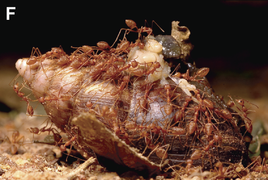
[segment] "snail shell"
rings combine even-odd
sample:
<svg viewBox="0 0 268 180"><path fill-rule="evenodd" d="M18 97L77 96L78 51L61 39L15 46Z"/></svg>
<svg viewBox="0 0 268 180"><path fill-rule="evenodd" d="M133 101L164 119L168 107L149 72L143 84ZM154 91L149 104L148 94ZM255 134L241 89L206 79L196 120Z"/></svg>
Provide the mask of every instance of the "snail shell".
<svg viewBox="0 0 268 180"><path fill-rule="evenodd" d="M163 61L163 55L159 45L155 41L156 51L152 45L147 49L140 49L136 47L130 48L128 53L120 52L114 55L113 50L103 50L98 55L86 56L86 62L79 59L83 53L79 53L76 59L71 56L63 55L68 61L63 65L58 59L62 57L50 57L40 58L34 63L27 64L28 58L19 59L16 64L17 70L31 89L33 94L43 105L49 117L54 124L63 131L71 131L73 125L78 126L78 141L83 149L90 148L99 156L99 160L106 166L112 168L111 162L130 168L151 174L159 174L164 165L180 164L185 166L187 158L193 160L193 165L202 165L204 169L213 169L213 165L219 161L227 164L241 162L247 163L247 151L248 143L240 140L244 137L241 135L250 136L246 131L244 123L239 115L231 115L231 119L226 117L223 111L232 113L233 111L226 106L224 102L215 95L204 77L188 80L174 76L166 75L162 76L156 75L157 79L147 78L154 73L163 73L164 69L169 70L167 63ZM151 62L144 61L149 55L161 61L161 68L149 69L153 67ZM188 63L191 73L196 73L197 68ZM129 66L136 58L139 65L133 67ZM165 36L163 41L169 41L171 37ZM171 49L169 54L180 52ZM193 157L197 151L200 158ZM136 76L140 70L142 75ZM119 57L125 57L123 62ZM79 65L74 66L75 60ZM145 56L139 56L141 52ZM130 55L135 53L137 56Z"/></svg>

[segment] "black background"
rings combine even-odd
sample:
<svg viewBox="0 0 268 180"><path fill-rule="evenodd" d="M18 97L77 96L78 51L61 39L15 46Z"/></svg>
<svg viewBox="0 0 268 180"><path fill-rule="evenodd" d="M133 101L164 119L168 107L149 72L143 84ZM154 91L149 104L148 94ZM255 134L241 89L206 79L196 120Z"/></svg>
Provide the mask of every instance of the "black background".
<svg viewBox="0 0 268 180"><path fill-rule="evenodd" d="M170 34L171 25L171 21L176 20L180 21L180 25L187 26L191 32L191 41L194 46L194 50L192 51L191 60L196 62L198 67L209 66L214 71L227 68L231 70L243 69L244 70L261 67L267 64L267 52L268 28L267 24L268 12L268 3L265 1L213 1L181 1L124 1L120 2L110 1L70 1L60 2L56 1L36 2L32 3L26 2L18 3L10 1L9 3L2 3L0 7L1 11L0 17L1 21L1 36L0 59L2 65L14 66L15 61L21 57L29 57L31 52L32 47L38 47L43 54L52 48L62 46L67 53L71 53L74 50L70 46L94 45L99 41L103 40L112 44L120 29L127 26L125 24L125 19L132 19L136 22L138 26L143 26L146 19L150 27L152 20L156 21L165 31L166 34ZM9 21L6 20L6 6L16 6L15 15L11 15ZM162 33L156 25L153 26L155 34Z"/></svg>

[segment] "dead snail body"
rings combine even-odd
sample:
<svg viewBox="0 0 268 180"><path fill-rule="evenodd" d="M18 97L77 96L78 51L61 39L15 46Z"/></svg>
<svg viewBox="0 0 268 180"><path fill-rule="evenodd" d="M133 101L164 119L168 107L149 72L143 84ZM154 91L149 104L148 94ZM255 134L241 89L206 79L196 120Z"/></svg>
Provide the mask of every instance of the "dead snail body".
<svg viewBox="0 0 268 180"><path fill-rule="evenodd" d="M179 58L181 54L180 47L177 41L172 36L168 35L158 35L154 38L163 46L163 53L165 58L172 58L179 59Z"/></svg>
<svg viewBox="0 0 268 180"><path fill-rule="evenodd" d="M143 46L139 38L135 43L130 43L125 39L115 48L100 45L96 47L84 46L76 49L70 56L66 55L62 49L53 49L45 54L36 57L36 59L30 58L19 59L15 65L27 85L31 88L34 95L43 105L52 122L63 131L69 131L77 134L77 145L84 150L91 148L98 156L102 164L112 167L111 163L148 173L150 175L162 173L165 167L171 166L178 167L185 166L189 168L193 165L202 165L204 169L212 169L215 163L220 162L224 164L242 162L247 164L247 149L248 143L241 140L243 137L250 136L244 122L240 116L232 114L233 112L221 99L216 96L205 78L209 70L204 68L198 69L189 63L189 71L184 74L173 74L164 58L180 58L184 60L190 54L191 46L187 41L190 33L187 28L178 26L178 22L173 22L172 32L171 36L161 37L161 42L172 38L172 43L168 44L169 50L163 55L165 43L160 43L153 38L148 36ZM139 29L135 26L139 35L143 32L152 33L147 29ZM134 31L132 27L130 31Z"/></svg>

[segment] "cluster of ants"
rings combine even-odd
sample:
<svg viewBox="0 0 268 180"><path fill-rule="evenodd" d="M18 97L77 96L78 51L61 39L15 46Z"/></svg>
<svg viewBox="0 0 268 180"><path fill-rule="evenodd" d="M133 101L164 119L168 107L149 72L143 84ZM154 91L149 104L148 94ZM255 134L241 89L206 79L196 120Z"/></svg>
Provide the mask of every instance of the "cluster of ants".
<svg viewBox="0 0 268 180"><path fill-rule="evenodd" d="M41 54L38 48L33 48L30 58L27 61L27 65L33 65L38 62L40 65L43 71L45 71L41 63L47 58L56 60L57 65L61 66L68 66L79 69L86 66L94 66L90 74L93 79L100 79L100 76L104 73L103 77L113 79L119 77L117 76L122 74L120 73L130 68L135 68L139 65L135 60L127 64L125 59L131 48L137 46L141 49L145 48L144 47L144 42L141 41L140 37L142 33L152 34L152 28L144 27L138 28L136 24L133 20L126 20L126 23L129 28L128 29L122 28L119 33L118 36L111 47L107 42L103 41L98 42L96 46L91 46L85 45L76 49L70 56L66 54L62 48L58 47L53 48L45 54ZM156 69L160 67L160 63L149 63L145 69L137 69L134 71L132 71L133 74L141 76L145 74L149 74L153 73ZM129 42L126 38L126 34L131 32L138 33L139 37L135 43ZM125 31L124 37L115 49L113 46L117 40L122 30L126 30Z"/></svg>
<svg viewBox="0 0 268 180"><path fill-rule="evenodd" d="M41 63L46 59L54 59L58 66L67 66L79 69L86 66L92 66L91 70L88 74L95 80L106 79L113 80L118 79L119 85L118 89L110 94L114 96L121 92L127 85L130 81L130 74L134 74L136 76L142 76L152 74L156 69L160 67L159 62L144 64L139 69L138 62L134 60L126 64L126 57L132 47L138 46L142 50L144 47L144 43L139 39L142 33L152 34L152 28L146 27L138 28L136 24L133 20L126 20L126 23L129 28L128 29L122 28L119 33L114 43L114 45L123 29L125 32L123 40L118 44L116 48L112 48L107 42L103 41L98 42L96 46L90 46L86 45L79 47L69 56L64 51L61 47L54 47L49 51L42 55L38 48L33 48L31 54L30 58L27 60L26 64L30 66L35 66L37 62L46 76L46 71ZM33 116L34 110L30 103L32 100L21 91L23 88L27 88L24 82L20 87L18 82L13 84L13 89L19 97L27 103L27 112L29 116ZM135 43L127 41L126 36L130 32L136 32L139 36L138 40ZM38 98L38 101L43 104L47 101L58 100L62 97L58 97L47 95L48 96ZM71 99L67 97L66 100ZM14 83L17 76L13 81ZM130 69L132 69L130 73Z"/></svg>
<svg viewBox="0 0 268 180"><path fill-rule="evenodd" d="M105 122L105 125L128 144L134 146L135 142L141 140L145 142L143 153L148 149L150 150L149 157L154 151L157 157L163 160L167 159L169 155L168 153L171 148L172 144L168 144L165 139L166 136L172 136L179 139L181 136L192 137L192 141L197 139L201 142L202 146L198 147L194 147L192 153L186 161L186 170L188 173L195 160L202 158L204 154L208 154L216 147L221 147L223 136L219 128L220 124L227 123L231 126L237 126L233 119L234 112L224 108L219 107L206 92L196 89L191 97L187 95L182 97L177 85L166 84L157 91L159 97L165 101L165 105L162 108L165 113L164 118L174 114L171 121L163 122L159 120L147 122L145 121L139 124L133 119L122 121L117 120L118 111L116 108L110 107L104 105L100 107L89 101L85 104L89 112L94 112L101 118L110 120ZM31 56L27 61L27 65L32 66L36 63L40 64L40 68L46 73L41 63L46 59L54 59L57 66L66 67L71 67L76 69L80 69L84 67L90 67L88 72L93 81L102 80L116 83L116 89L109 93L112 96L120 95L128 86L133 80L132 76L145 78L144 84L141 86L145 87L144 95L140 98L138 104L140 111L144 111L149 113L150 93L154 88L154 82L148 83L146 77L154 72L161 67L160 62L140 63L134 59L127 63L127 55L131 49L137 46L142 50L145 45L140 36L144 33L148 35L152 35L152 29L148 27L144 27L138 28L135 22L131 20L126 20L127 29L123 28L125 32L123 40L114 48L106 42L102 41L97 43L97 46L89 46L85 45L77 48L71 55L67 55L62 48L53 48L48 52L42 55L38 48L33 48ZM245 105L245 101L241 99L233 100L230 96L229 108L235 106L238 110L238 115L242 117L244 121L246 132L252 133L252 126L251 121L247 116L249 110ZM201 68L191 77L188 70L184 73L177 73L171 76L178 78L183 78L189 81L198 81L205 77L210 69L207 68ZM33 108L30 104L31 99L20 90L25 87L24 83L20 88L18 82L13 85L14 90L27 104L27 111L28 115L33 116L34 112ZM74 142L79 147L77 129L73 127L64 129L71 139L63 144L59 148L63 151ZM49 128L45 127L41 128L29 128L31 133L36 134L47 131L53 133L55 141L59 144L63 141L60 134L55 128ZM43 104L47 101L59 100L62 97L53 97L48 95L45 97L40 97L36 100ZM131 32L138 33L138 38L135 43L130 42L126 39L126 35ZM221 174L224 174L222 162L218 161L217 166ZM199 138L201 133L208 138L204 142ZM186 143L181 145L185 146L192 147L187 138ZM115 42L118 40L118 35ZM233 127L238 129L240 127Z"/></svg>
<svg viewBox="0 0 268 180"><path fill-rule="evenodd" d="M154 73L160 66L159 62L142 63L138 63L135 59L129 62L128 63L126 59L130 49L137 46L141 49L143 49L145 45L141 40L141 33L146 33L148 35L152 34L152 29L148 27L144 27L138 28L136 24L133 20L126 20L126 23L129 28L128 29L122 28L119 33L115 41L116 42L122 30L125 30L124 38L118 44L116 48L114 48L104 41L97 42L97 46L91 46L85 45L81 47L77 47L75 51L71 55L67 55L61 47L54 47L49 51L42 55L38 48L33 48L31 54L26 63L29 66L35 68L37 64L47 77L46 71L42 63L45 59L51 59L55 60L55 66L62 67L71 67L75 69L80 69L83 67L91 67L88 74L94 81L101 80L113 81L114 83L118 83L118 89L111 93L112 96L119 94L130 82L132 75L139 76L147 76ZM27 102L27 111L30 116L35 112L30 104L31 99L19 90L27 86L23 84L20 88L18 83L13 85L13 89L23 100ZM63 97L57 97L53 95L46 95L48 96L38 98L38 101L43 104L47 101L58 100ZM131 32L138 33L139 38L137 39L135 43L129 42L126 38L126 34ZM65 101L72 97L65 97Z"/></svg>
<svg viewBox="0 0 268 180"><path fill-rule="evenodd" d="M239 110L238 113L221 107L213 102L206 93L200 90L195 90L193 97L189 96L181 97L180 93L176 91L177 86L173 87L168 83L161 88L157 92L167 104L162 107L167 117L175 111L172 121L166 121L162 122L159 120L148 121L144 120L143 122L138 124L135 119L129 119L121 122L117 118L118 110L112 107L110 108L104 105L102 107L96 106L94 108L94 102L88 101L86 105L90 111L96 113L97 117L105 119L104 124L129 145L134 146L136 142L141 140L145 142L145 145L141 151L145 156L145 150L150 149L148 157L153 153L160 159L164 160L168 158L170 149L172 145L167 143L165 139L166 136L172 136L175 138L180 138L180 136L193 137L191 143L187 140L182 146L192 147L197 138L202 144L194 147L191 151L192 153L186 161L186 171L189 172L195 160L198 160L211 153L214 149L222 146L223 135L222 135L219 127L222 124L229 124L231 130L236 132L235 136L239 134L239 138L243 139L243 136L245 136L246 132L241 136L238 125L234 121L233 116L239 114L239 116L244 117L245 128L248 133L252 133L252 125L250 119L246 116L249 112L245 105L245 101L242 99L237 99L234 101L230 96L230 100L228 103L228 107L235 107ZM150 99L149 94L154 87L154 83L146 84L145 93L139 100L138 107L139 105L141 111L143 110L149 112L148 106ZM198 77L204 77L207 73L207 68L201 68L194 76L190 76L188 71L183 74L176 74L176 76L184 77L192 81L198 81ZM216 165L223 176L224 172L223 163L219 160ZM201 136L206 135L206 140L201 140ZM197 102L193 101L193 98L196 98ZM175 101L181 101L180 105ZM209 157L213 159L214 155Z"/></svg>

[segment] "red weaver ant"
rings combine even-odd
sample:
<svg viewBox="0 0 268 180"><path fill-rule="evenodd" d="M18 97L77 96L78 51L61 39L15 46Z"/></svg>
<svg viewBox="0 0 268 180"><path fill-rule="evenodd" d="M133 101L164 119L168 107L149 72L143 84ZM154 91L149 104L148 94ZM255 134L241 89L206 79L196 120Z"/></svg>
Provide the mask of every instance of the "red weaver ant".
<svg viewBox="0 0 268 180"><path fill-rule="evenodd" d="M24 86L24 85L20 88L19 89L19 85L18 81L15 85L14 83L13 89L18 96L22 98L22 100L26 101L27 105L27 112L29 116L33 116L34 112L33 108L30 104L31 99L29 98L27 97L29 96L23 96L25 95L24 93L20 91Z"/></svg>
<svg viewBox="0 0 268 180"><path fill-rule="evenodd" d="M71 145L72 142L76 140L77 140L77 134L74 136L68 141L63 145L60 146L60 150L63 151L65 151L67 146Z"/></svg>
<svg viewBox="0 0 268 180"><path fill-rule="evenodd" d="M192 99L190 96L187 96L186 95L185 100L180 110L176 111L174 118L174 121L177 122L178 122L183 118L185 110L189 103Z"/></svg>
<svg viewBox="0 0 268 180"><path fill-rule="evenodd" d="M117 36L115 41L114 42L112 46L113 48L113 46L118 39L119 36L122 30L125 30L124 38L122 39L127 39L125 38L126 34L128 34L130 32L134 32L138 33L138 41L140 41L140 39L141 33L145 33L144 32L148 34L146 35L151 35L153 31L152 28L146 27L144 27L138 28L135 21L128 19L126 19L125 21L126 25L130 28L129 29L123 28L121 28Z"/></svg>
<svg viewBox="0 0 268 180"><path fill-rule="evenodd" d="M211 121L211 117L209 115L208 111L206 111L205 114L207 118L207 122L204 127L205 131L205 132L208 136L212 135L213 129L214 131L213 125Z"/></svg>
<svg viewBox="0 0 268 180"><path fill-rule="evenodd" d="M232 101L228 103L229 106L233 105L237 106L236 107L240 112L237 113L243 118L245 125L246 130L250 133L252 132L252 124L251 120L247 117L248 111L249 110L245 107L244 102L244 100L242 99L236 99L236 102L241 106L242 110L238 107L234 101L230 95L229 97L231 100ZM256 107L258 107L257 105Z"/></svg>
<svg viewBox="0 0 268 180"><path fill-rule="evenodd" d="M126 87L130 80L130 76L124 76L123 78L123 82L121 84L119 88L116 92L111 92L112 97L113 96L117 94L121 91Z"/></svg>
<svg viewBox="0 0 268 180"><path fill-rule="evenodd" d="M163 160L167 159L168 158L168 154L167 151L169 148L169 144L167 144L163 146L159 147L159 144L155 146L153 145L149 148L152 149L153 149L147 157L148 159L150 155L154 152L155 152L156 156L161 159L162 159L160 164L162 164ZM165 146L167 146L166 151L165 148L164 150Z"/></svg>
<svg viewBox="0 0 268 180"><path fill-rule="evenodd" d="M178 127L171 127L169 131L172 135L177 135L175 136L180 135L184 135L186 133L185 129Z"/></svg>
<svg viewBox="0 0 268 180"><path fill-rule="evenodd" d="M171 86L169 84L165 84L164 87L165 91L166 89L167 100L167 104L164 105L164 110L167 115L170 115L172 113L173 109L171 104L170 95Z"/></svg>
<svg viewBox="0 0 268 180"><path fill-rule="evenodd" d="M186 164L186 172L189 173L190 171L190 169L193 164L193 160L195 160L200 159L202 155L202 151L198 149L194 151L191 156L189 160L188 158L186 161L187 166Z"/></svg>
<svg viewBox="0 0 268 180"><path fill-rule="evenodd" d="M40 133L48 131L48 132L52 132L53 134L54 140L56 143L56 145L60 143L62 139L61 135L60 134L55 128L51 128L51 127L46 129L47 126L45 126L40 129L36 127L32 127L28 128L29 132L35 134L40 134Z"/></svg>
<svg viewBox="0 0 268 180"><path fill-rule="evenodd" d="M193 109L195 109L194 116L193 120L189 122L191 123L188 124L188 134L190 135L194 133L195 131L196 133L197 128L197 124L199 112L200 110L200 106L197 106Z"/></svg>
<svg viewBox="0 0 268 180"><path fill-rule="evenodd" d="M11 139L8 137L6 137L7 142L10 143L10 153L13 155L17 153L18 151L18 149L24 141L24 137L22 134L21 136L18 130L15 130L12 134Z"/></svg>
<svg viewBox="0 0 268 180"><path fill-rule="evenodd" d="M156 62L153 63L152 67L148 68L150 69L144 74L146 75L153 74L156 70L156 69L161 67L160 63L156 61Z"/></svg>
<svg viewBox="0 0 268 180"><path fill-rule="evenodd" d="M33 46L30 58L27 60L26 64L28 65L32 65L36 63L41 56L42 55L39 49L34 47ZM34 55L37 54L37 56Z"/></svg>
<svg viewBox="0 0 268 180"><path fill-rule="evenodd" d="M180 76L187 80L192 81L197 81L196 77L197 79L197 77L201 78L205 77L208 73L209 72L209 68L203 67L205 68L200 68L195 74L194 76L190 76L189 69L187 69L186 73L182 74L177 74L178 77L178 75Z"/></svg>
<svg viewBox="0 0 268 180"><path fill-rule="evenodd" d="M27 60L26 64L29 65L33 65L38 61L40 61L40 65L46 77L48 78L45 71L43 66L42 63L42 59L43 61L46 57L46 54L42 55L39 49L34 47L33 46L30 58ZM37 56L34 56L34 54L37 54Z"/></svg>
<svg viewBox="0 0 268 180"><path fill-rule="evenodd" d="M223 164L219 161L215 164L215 167L219 167L218 168L219 177L223 177L227 169L224 167L223 168Z"/></svg>
<svg viewBox="0 0 268 180"><path fill-rule="evenodd" d="M65 151L67 146L71 145L71 149L73 144L71 143L74 142L78 145L79 148L80 146L78 142L78 136L77 132L78 128L77 126L74 126L70 128L70 132L67 128L65 128L65 132L72 138L65 143L65 144L60 146L60 150L63 151ZM66 159L66 162L69 155L70 155L71 151L70 151Z"/></svg>
<svg viewBox="0 0 268 180"><path fill-rule="evenodd" d="M123 71L131 67L134 68L136 68L138 66L138 62L134 60L132 61L128 64L120 68L119 67L119 71Z"/></svg>
<svg viewBox="0 0 268 180"><path fill-rule="evenodd" d="M48 51L45 55L44 53L41 57L41 59L50 58L55 58L59 59L61 56L65 56L66 54L62 48L58 47L54 47L50 50L52 51Z"/></svg>
<svg viewBox="0 0 268 180"><path fill-rule="evenodd" d="M144 96L139 99L139 103L140 107L146 110L147 110L147 101L150 91L150 90L154 84L152 83L148 84L146 84L146 87L145 91Z"/></svg>
<svg viewBox="0 0 268 180"><path fill-rule="evenodd" d="M98 48L102 50L110 49L110 47L108 43L104 41L99 41L97 44Z"/></svg>

